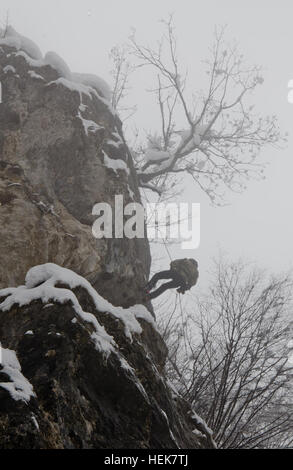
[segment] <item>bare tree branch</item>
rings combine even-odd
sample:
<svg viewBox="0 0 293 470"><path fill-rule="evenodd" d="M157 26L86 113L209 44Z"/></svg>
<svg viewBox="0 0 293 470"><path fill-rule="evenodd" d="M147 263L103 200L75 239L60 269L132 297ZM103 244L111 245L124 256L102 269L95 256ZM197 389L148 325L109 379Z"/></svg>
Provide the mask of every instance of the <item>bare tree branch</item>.
<svg viewBox="0 0 293 470"><path fill-rule="evenodd" d="M150 138L146 147L141 149L142 157L147 154L148 160L137 165L138 177L141 184L152 183L152 187L156 187L159 177L165 174L169 176L182 172L190 174L195 182L208 196L213 203L218 204L223 202L226 189L239 192L246 188L244 182L252 178L263 178L264 166L258 159L261 150L268 145L277 146L286 141L278 129L276 116L261 117L255 113L250 96L263 82L261 68L257 66L249 67L245 65L243 57L238 51L237 46L225 44L225 28L216 28L215 33L215 41L211 51L211 58L205 61L208 83L205 92L197 93L196 101L190 101L187 84L187 72L182 70L177 53L177 42L172 16L168 21L164 21L165 33L155 48L139 44L134 34L130 40L131 46L130 53L136 62L135 68L148 67L155 72L157 87L153 90L158 106L161 123L161 130L155 146L150 145ZM185 125L178 122L178 117L183 115L185 120ZM195 106L200 110L195 116L194 110ZM161 159L159 152L165 152L166 158L163 154Z"/></svg>
<svg viewBox="0 0 293 470"><path fill-rule="evenodd" d="M286 276L268 279L265 273L255 270L249 273L242 263L228 264L222 261L217 264L214 281L207 296L199 300L196 309L198 313L188 316L188 323L185 329L179 329L175 321L164 328L164 335L170 350L169 376L181 390L182 396L191 402L194 408L205 420L214 433L214 439L221 448L252 448L269 444L278 448L278 442L282 442L282 446L290 440L289 430L293 423L290 413L285 401L288 385L293 368L288 362L288 326L290 321L292 281ZM188 344L188 354L182 354Z"/></svg>

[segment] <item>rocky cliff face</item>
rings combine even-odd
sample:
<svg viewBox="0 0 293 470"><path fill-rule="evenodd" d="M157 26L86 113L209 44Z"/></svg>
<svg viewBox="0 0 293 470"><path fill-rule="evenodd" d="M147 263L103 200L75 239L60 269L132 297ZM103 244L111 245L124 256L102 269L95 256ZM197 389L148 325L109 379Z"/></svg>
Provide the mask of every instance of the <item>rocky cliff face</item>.
<svg viewBox="0 0 293 470"><path fill-rule="evenodd" d="M109 202L113 207L115 195L123 195L125 202L140 201L132 160L124 141L119 119L112 110L103 89L89 76L83 83L74 81L60 58L50 55L50 61L41 59L36 48L22 49L22 38L0 42L0 82L2 86L2 101L0 105L0 300L0 340L2 345L0 365L0 448L187 448L214 447L211 432L166 380L164 370L167 351L151 314L141 303L141 292L149 273L150 257L148 239L94 239L92 232L92 207L99 202Z"/></svg>
<svg viewBox="0 0 293 470"><path fill-rule="evenodd" d="M31 58L24 52L2 45L0 51L0 81L2 85L2 102L0 106L0 202L1 248L0 287L15 286L22 282L27 271L31 266L49 261L68 267L87 278L117 305L129 305L135 302L137 293L145 283L150 263L149 247L146 239L95 240L92 233L92 225L95 219L92 215L93 206L100 202L107 202L114 206L114 195L122 195L125 203L140 200L130 154L123 142L119 118L111 111L109 104L94 88L66 80L57 69ZM113 291L113 282L120 287Z"/></svg>

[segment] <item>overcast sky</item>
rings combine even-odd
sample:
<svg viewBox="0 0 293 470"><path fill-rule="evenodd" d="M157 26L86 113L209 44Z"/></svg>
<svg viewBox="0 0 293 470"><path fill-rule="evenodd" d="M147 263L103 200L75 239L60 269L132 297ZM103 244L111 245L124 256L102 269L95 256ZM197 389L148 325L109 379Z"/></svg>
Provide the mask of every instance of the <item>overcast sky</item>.
<svg viewBox="0 0 293 470"><path fill-rule="evenodd" d="M179 44L179 54L196 82L197 74L212 42L214 25L228 24L227 37L237 40L248 62L263 65L265 82L258 90L256 102L260 111L277 115L282 129L289 132L289 141L286 149L279 151L272 149L266 151L264 157L270 164L266 171L266 181L248 183L246 192L240 195L227 194L228 207L212 208L206 198L196 189L188 186L186 196L189 201L201 203L202 227L200 248L194 252L180 253L177 248L173 255L183 257L191 255L199 260L204 285L205 271L209 266L211 258L217 255L220 247L233 258L241 256L273 271L286 269L293 266L292 242L293 238L292 208L293 202L293 136L291 131L293 123L293 105L288 103L288 81L293 78L293 58L291 52L293 41L293 0L247 0L242 2L233 0L179 0L118 1L80 0L51 0L47 2L34 0L0 0L0 13L3 21L8 10L10 22L16 30L34 40L44 53L49 50L55 51L63 57L73 71L95 73L109 80L110 63L107 55L112 47L126 41L132 27L136 29L138 38L143 42L151 42L160 36L161 26L158 20L173 12ZM156 110L140 91L149 85L141 76L134 85L133 100L140 100L140 110L136 118L137 126L146 128L153 123Z"/></svg>

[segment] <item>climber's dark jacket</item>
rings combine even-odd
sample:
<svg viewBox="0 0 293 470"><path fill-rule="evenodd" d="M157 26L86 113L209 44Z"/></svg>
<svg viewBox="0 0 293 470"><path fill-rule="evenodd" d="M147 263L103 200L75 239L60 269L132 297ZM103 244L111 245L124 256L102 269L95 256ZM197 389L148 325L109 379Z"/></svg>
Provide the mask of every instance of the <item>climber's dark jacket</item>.
<svg viewBox="0 0 293 470"><path fill-rule="evenodd" d="M171 262L170 266L170 270L160 272L154 275L147 285L147 290L149 291L154 288L156 284L159 280L166 279L172 279L171 281L159 287L156 291L148 292L148 297L152 299L160 295L168 289L173 288L178 288L177 292L181 293L185 293L185 291L190 289L194 285L196 284L199 276L198 267L196 260L192 259L179 259Z"/></svg>

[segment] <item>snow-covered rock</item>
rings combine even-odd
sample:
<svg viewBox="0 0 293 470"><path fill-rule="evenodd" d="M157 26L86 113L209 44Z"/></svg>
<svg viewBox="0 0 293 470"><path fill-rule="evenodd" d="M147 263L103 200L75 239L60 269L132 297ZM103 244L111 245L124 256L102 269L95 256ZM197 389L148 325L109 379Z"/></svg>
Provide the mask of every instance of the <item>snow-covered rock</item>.
<svg viewBox="0 0 293 470"><path fill-rule="evenodd" d="M42 59L42 54L38 46L30 39L26 37L19 34L13 27L9 25L6 30L5 33L5 37L1 37L0 38L0 45L5 45L16 48L18 50L22 50L28 54L32 59L38 60ZM1 36L4 33L3 30Z"/></svg>
<svg viewBox="0 0 293 470"><path fill-rule="evenodd" d="M36 397L33 388L33 387L27 379L23 375L21 371L21 366L19 362L15 351L9 349L1 348L1 352L0 356L1 360L0 365L2 365L1 373L7 375L10 381L0 382L0 388L7 390L12 398L16 401L20 401L29 402L32 397Z"/></svg>
<svg viewBox="0 0 293 470"><path fill-rule="evenodd" d="M45 65L49 65L55 69L61 77L67 79L65 80L71 81L72 79L72 75L70 69L64 60L56 53L52 51L48 51L50 52L47 52L44 58L44 63Z"/></svg>
<svg viewBox="0 0 293 470"><path fill-rule="evenodd" d="M81 313L75 299L70 295L70 300L62 289L54 289L57 284L66 284L72 289L79 286L84 288L91 297L98 311L108 313L121 320L125 325L125 334L132 339L132 334L136 333L140 334L142 331L141 327L136 319L136 311L140 318L151 323L154 328L156 328L153 318L144 305L135 305L126 309L119 307L115 307L98 293L87 280L70 270L51 263L47 263L33 268L28 271L25 281L25 286L18 288L8 297L0 308L4 311L10 309L13 304L16 303L21 306L29 303L36 298L42 299L45 304L51 299L63 303L69 300L72 302L78 314Z"/></svg>
<svg viewBox="0 0 293 470"><path fill-rule="evenodd" d="M111 101L112 93L110 88L106 81L96 75L92 74L77 73L73 73L72 76L72 80L76 82L76 83L80 83L86 86L94 88L97 92L103 96L106 100Z"/></svg>
<svg viewBox="0 0 293 470"><path fill-rule="evenodd" d="M44 58L38 46L31 40L21 35L12 27L8 26L5 32L5 36L0 38L0 45L4 45L15 48L20 52L30 65L37 67L48 65L55 69L61 78L67 80L67 83L63 82L64 85L72 88L79 89L80 91L89 93L89 88L92 88L108 102L111 103L112 93L110 88L105 80L94 74L76 73L72 73L69 67L63 58L53 51L50 51L45 54ZM4 31L0 30L1 36L4 35Z"/></svg>

